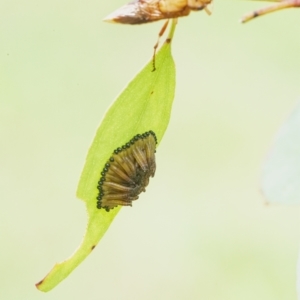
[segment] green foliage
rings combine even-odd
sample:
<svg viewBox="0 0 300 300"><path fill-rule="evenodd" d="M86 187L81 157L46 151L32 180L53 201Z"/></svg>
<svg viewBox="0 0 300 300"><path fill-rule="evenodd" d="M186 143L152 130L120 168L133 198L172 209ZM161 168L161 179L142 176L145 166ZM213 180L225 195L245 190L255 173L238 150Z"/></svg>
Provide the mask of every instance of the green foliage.
<svg viewBox="0 0 300 300"><path fill-rule="evenodd" d="M103 209L100 210L96 208L96 198L98 193L97 186L104 165L114 149L125 143L135 135L146 131L153 130L157 137L159 145L169 123L175 88L175 68L171 52L171 46L170 42L175 28L175 24L173 24L169 38L162 47L156 56L156 71L152 72L153 66L152 61L147 64L144 69L140 72L120 95L107 112L100 126L97 131L96 135L87 155L86 162L79 183L77 193L78 198L84 200L87 206L88 218L87 230L82 243L73 256L61 263L55 265L48 275L40 282L36 285L38 289L45 292L51 290L64 279L91 253L102 237L121 208L119 207L107 212Z"/></svg>

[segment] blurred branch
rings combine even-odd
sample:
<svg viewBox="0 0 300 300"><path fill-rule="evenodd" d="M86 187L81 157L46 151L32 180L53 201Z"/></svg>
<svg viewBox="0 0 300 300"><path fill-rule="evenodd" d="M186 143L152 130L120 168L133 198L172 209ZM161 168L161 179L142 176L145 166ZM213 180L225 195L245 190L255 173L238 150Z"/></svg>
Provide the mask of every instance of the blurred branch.
<svg viewBox="0 0 300 300"><path fill-rule="evenodd" d="M241 20L242 23L245 23L259 16L262 16L266 14L280 10L287 8L300 7L300 0L289 0L279 1L276 0L271 2L279 2L279 3L260 9L252 12L244 16ZM259 0L253 0L256 1L261 1ZM267 0L269 1L271 0Z"/></svg>

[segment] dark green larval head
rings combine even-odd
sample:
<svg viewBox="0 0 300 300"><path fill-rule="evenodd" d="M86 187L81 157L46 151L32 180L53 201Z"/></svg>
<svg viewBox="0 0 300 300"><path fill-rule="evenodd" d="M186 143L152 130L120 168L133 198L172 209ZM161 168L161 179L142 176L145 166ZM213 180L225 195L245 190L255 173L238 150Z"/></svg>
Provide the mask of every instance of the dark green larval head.
<svg viewBox="0 0 300 300"><path fill-rule="evenodd" d="M132 206L132 201L138 199L141 192L144 192L149 183L149 178L154 176L156 168L155 156L157 140L154 132L151 130L142 134L137 134L129 141L122 146L117 148L113 151L112 155L105 164L97 187L99 191L97 199L97 208L103 208L107 211L119 205L126 206Z"/></svg>

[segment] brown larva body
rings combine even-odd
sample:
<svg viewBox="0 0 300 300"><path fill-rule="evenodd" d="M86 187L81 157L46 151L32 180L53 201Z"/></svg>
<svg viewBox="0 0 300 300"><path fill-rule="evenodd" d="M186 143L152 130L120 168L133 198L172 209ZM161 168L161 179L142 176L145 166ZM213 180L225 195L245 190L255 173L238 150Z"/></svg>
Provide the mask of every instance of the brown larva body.
<svg viewBox="0 0 300 300"><path fill-rule="evenodd" d="M157 140L154 131L149 131L142 134L138 134L126 144L114 150L113 154L105 165L101 174L102 176L99 181L98 184L99 193L97 199L97 208L103 208L107 211L119 205L127 206L131 206L133 200L138 200L140 192L145 192L145 189L149 183L149 178L154 176L156 168L155 157L155 152Z"/></svg>
<svg viewBox="0 0 300 300"><path fill-rule="evenodd" d="M213 0L136 0L127 4L115 11L104 19L105 21L112 22L127 24L141 24L155 21L159 20L164 19L176 18L189 15L191 11L197 11L205 9Z"/></svg>

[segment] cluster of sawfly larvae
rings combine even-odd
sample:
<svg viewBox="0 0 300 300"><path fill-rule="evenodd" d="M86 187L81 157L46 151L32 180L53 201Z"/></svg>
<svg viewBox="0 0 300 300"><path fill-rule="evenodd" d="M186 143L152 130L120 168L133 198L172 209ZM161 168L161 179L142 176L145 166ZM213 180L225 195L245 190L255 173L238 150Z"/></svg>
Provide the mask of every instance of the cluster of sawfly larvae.
<svg viewBox="0 0 300 300"><path fill-rule="evenodd" d="M102 208L108 211L119 205L126 206L132 206L132 201L138 199L141 192L144 192L149 182L149 178L154 176L156 168L155 156L157 140L155 133L151 130L150 131L140 134L135 135L128 143L114 150L112 155L106 163L101 173L101 177L97 187L99 191L97 198L97 208L100 209Z"/></svg>

